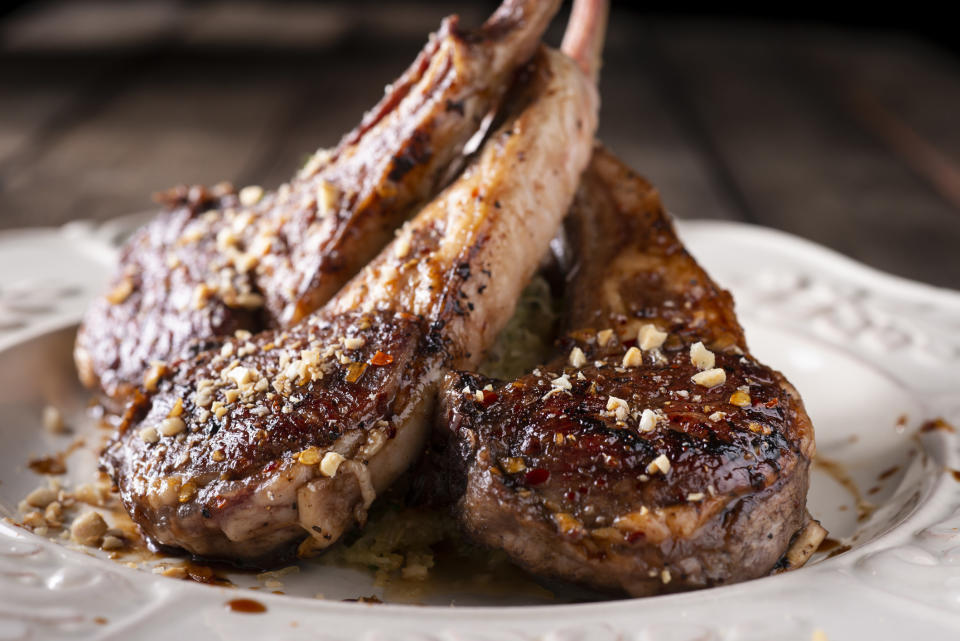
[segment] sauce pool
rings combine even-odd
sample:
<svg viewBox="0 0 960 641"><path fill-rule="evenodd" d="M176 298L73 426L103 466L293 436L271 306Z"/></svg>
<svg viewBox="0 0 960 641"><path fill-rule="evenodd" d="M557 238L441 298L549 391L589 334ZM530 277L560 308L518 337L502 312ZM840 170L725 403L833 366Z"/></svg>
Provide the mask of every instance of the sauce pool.
<svg viewBox="0 0 960 641"><path fill-rule="evenodd" d="M258 614L266 612L266 606L258 601L251 599L241 598L228 601L225 605L228 610L238 613L251 614Z"/></svg>

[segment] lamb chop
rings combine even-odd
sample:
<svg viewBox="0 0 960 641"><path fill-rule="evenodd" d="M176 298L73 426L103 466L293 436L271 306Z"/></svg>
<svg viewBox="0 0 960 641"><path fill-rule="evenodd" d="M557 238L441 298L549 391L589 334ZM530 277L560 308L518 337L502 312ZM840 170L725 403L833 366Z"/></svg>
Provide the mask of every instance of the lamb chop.
<svg viewBox="0 0 960 641"><path fill-rule="evenodd" d="M510 382L464 372L449 374L444 381L434 448L429 458L434 486L448 490L461 526L477 542L505 550L515 562L535 573L599 589L639 596L730 583L769 574L797 536L789 561L802 565L825 534L805 511L809 466L815 451L813 427L798 393L781 374L758 362L749 351L729 293L719 288L681 245L653 187L599 146L584 177L566 226L576 261L567 287L566 330L554 361Z"/></svg>
<svg viewBox="0 0 960 641"><path fill-rule="evenodd" d="M387 243L396 227L437 192L486 116L498 106L517 69L531 58L542 34L559 5L558 0L507 0L479 30L461 30L456 17L447 18L408 70L388 88L384 97L333 150L319 150L291 181L270 194L255 186L235 192L230 186L177 188L160 196L169 208L127 242L108 294L92 303L77 336L75 359L83 384L98 388L118 406L142 383L152 388L167 362L194 355L239 332L256 332L272 327L287 327L319 308Z"/></svg>
<svg viewBox="0 0 960 641"><path fill-rule="evenodd" d="M599 104L593 83L565 55L542 47L517 81L508 102L507 118L462 175L408 223L388 247L327 304L291 327L225 340L223 347L174 364L134 401L101 461L118 485L124 505L146 534L160 545L178 547L200 555L255 562L282 553L309 534L300 551L328 547L355 523L363 523L368 506L422 451L440 380L451 367L474 367L512 312L518 296L561 223L589 157Z"/></svg>

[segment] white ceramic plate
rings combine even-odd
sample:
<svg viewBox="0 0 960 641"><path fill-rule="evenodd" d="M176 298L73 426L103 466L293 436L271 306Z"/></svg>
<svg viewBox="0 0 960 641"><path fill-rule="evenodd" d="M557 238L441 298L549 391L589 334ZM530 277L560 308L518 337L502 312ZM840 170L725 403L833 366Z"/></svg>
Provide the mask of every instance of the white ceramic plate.
<svg viewBox="0 0 960 641"><path fill-rule="evenodd" d="M960 435L946 430L920 431L923 422L938 417L960 425L960 294L886 276L807 242L770 230L730 223L686 222L679 224L685 242L715 278L733 291L752 349L763 361L783 370L802 393L816 427L821 463L814 468L809 504L843 554L820 553L802 570L732 586L672 596L582 604L533 605L530 596L462 591L426 595L427 606L344 603L340 599L381 593L364 572L312 564L282 579L284 595L272 594L250 575L232 577L240 588L218 588L169 579L106 559L103 554L71 548L0 521L0 639L93 638L169 639L172 633L244 641L249 639L570 640L770 640L851 639L960 639L960 471ZM70 356L74 327L87 301L101 289L115 255L114 246L132 222L122 220L106 225L73 224L57 230L31 230L0 235L0 515L15 516L17 501L44 480L25 468L30 457L64 450L79 434L94 443L98 438L84 409L89 396L77 386ZM49 403L63 410L75 432L64 437L47 434L41 426L41 409ZM92 471L95 458L90 446L68 458L69 475L82 481ZM267 607L264 614L240 614L225 608L227 600L250 596Z"/></svg>

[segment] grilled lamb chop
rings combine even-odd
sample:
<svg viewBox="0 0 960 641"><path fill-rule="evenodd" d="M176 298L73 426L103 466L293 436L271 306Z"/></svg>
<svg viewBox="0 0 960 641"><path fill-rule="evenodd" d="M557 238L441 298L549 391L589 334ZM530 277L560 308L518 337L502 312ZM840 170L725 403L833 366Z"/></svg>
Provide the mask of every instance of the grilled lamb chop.
<svg viewBox="0 0 960 641"><path fill-rule="evenodd" d="M163 363L214 347L238 330L257 332L270 327L288 327L322 305L386 244L395 228L435 194L486 115L498 106L517 69L531 57L559 2L555 0L507 0L478 31L462 31L455 17L447 18L408 70L388 88L385 96L332 151L319 150L289 183L266 195L256 186L234 193L231 187L179 187L161 196L169 208L127 242L109 293L92 304L77 336L75 358L83 384L98 388L117 405L144 381L151 386Z"/></svg>
<svg viewBox="0 0 960 641"><path fill-rule="evenodd" d="M120 429L102 457L132 517L155 542L207 556L255 561L281 552L310 533L302 549L327 547L355 522L362 523L371 501L421 453L441 377L451 367L473 367L511 314L517 298L559 226L590 156L598 102L595 88L570 59L555 51L541 49L515 86L506 121L462 175L409 222L381 254L326 305L290 328L226 340L222 348L176 364L131 406Z"/></svg>
<svg viewBox="0 0 960 641"><path fill-rule="evenodd" d="M448 374L441 393L435 450L430 457L435 486L450 490L461 525L478 542L507 551L514 561L533 572L599 589L641 596L729 583L767 575L810 519L805 509L809 466L815 450L813 428L797 392L781 374L759 363L749 352L729 294L718 287L683 247L651 186L603 149L598 148L584 177L566 226L577 261L567 292L566 330L557 359L512 382L499 381L468 373ZM823 530L811 524L808 535L822 538Z"/></svg>

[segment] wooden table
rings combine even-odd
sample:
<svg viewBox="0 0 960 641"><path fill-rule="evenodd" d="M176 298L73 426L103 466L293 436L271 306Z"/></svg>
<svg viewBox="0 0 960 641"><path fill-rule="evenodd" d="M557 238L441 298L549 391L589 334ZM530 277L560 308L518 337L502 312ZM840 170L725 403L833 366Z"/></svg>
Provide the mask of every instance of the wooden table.
<svg viewBox="0 0 960 641"><path fill-rule="evenodd" d="M150 193L180 182L278 185L316 148L334 144L378 98L384 86L407 65L442 15L460 9L465 23L478 24L490 3L288 4L91 3L63 1L30 6L0 22L0 228L60 224L76 218L102 219L151 208ZM819 28L643 19L615 8L606 46L600 138L659 186L668 207L679 217L734 219L774 227L811 239L880 269L937 285L960 288L960 68L955 59L920 42L883 33L850 34Z"/></svg>

